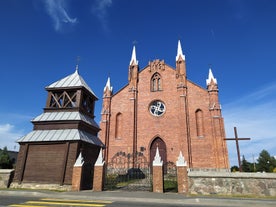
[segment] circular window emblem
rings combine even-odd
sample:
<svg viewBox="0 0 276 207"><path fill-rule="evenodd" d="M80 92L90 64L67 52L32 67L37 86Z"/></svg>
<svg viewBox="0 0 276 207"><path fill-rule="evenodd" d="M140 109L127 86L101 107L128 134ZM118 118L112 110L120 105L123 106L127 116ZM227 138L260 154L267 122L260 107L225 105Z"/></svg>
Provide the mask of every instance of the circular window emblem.
<svg viewBox="0 0 276 207"><path fill-rule="evenodd" d="M154 101L150 104L150 105L149 109L151 114L154 116L159 116L163 115L166 109L165 105L162 101L156 100Z"/></svg>

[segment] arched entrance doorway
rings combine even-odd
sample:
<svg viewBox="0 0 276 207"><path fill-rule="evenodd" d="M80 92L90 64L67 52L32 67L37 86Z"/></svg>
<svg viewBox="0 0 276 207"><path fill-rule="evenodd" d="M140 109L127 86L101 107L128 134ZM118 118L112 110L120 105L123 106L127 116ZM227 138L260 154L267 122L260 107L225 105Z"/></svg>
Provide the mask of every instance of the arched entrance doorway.
<svg viewBox="0 0 276 207"><path fill-rule="evenodd" d="M167 158L166 145L164 141L159 137L156 137L152 142L150 148L150 159L151 173L152 171L152 163L156 154L156 150L158 146L160 156L162 161L163 161L164 171L165 174L167 172L166 168Z"/></svg>

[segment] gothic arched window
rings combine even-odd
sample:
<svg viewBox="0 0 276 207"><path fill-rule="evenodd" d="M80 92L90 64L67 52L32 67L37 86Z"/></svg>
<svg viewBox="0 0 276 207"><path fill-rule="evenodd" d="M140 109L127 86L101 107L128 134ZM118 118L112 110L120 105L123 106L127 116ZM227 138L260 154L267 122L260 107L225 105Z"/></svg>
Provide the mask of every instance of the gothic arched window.
<svg viewBox="0 0 276 207"><path fill-rule="evenodd" d="M195 113L196 120L196 124L197 136L199 137L203 137L204 135L204 127L203 118L203 114L202 110L198 109Z"/></svg>
<svg viewBox="0 0 276 207"><path fill-rule="evenodd" d="M116 117L115 126L115 138L117 139L121 139L122 137L121 138L122 132L122 115L121 113L117 113Z"/></svg>
<svg viewBox="0 0 276 207"><path fill-rule="evenodd" d="M152 76L151 81L151 91L158 91L162 90L162 82L161 77L159 73L156 73Z"/></svg>

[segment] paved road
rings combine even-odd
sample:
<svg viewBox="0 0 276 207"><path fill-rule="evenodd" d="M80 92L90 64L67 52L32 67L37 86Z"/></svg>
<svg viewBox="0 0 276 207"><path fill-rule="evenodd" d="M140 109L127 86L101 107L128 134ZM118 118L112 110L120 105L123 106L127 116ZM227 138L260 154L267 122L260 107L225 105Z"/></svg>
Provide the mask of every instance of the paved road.
<svg viewBox="0 0 276 207"><path fill-rule="evenodd" d="M132 201L120 201L98 200L85 200L87 199L80 200L72 199L50 198L31 197L11 196L0 196L0 198L1 206L18 207L36 207L41 206L45 207L47 206L51 207L55 206L64 207L72 206L77 207L83 207L87 206L94 207L130 207L128 206L137 207L142 207L140 206L147 207L147 206L154 207L176 207L180 205L176 203L167 204L169 203L150 202ZM197 207L201 206L202 207L202 205L196 205L185 204L180 206L193 207Z"/></svg>
<svg viewBox="0 0 276 207"><path fill-rule="evenodd" d="M75 206L73 207L82 206L113 207L125 207L129 206L138 207L158 207L178 207L176 206L193 207L205 206L214 207L249 207L276 207L276 200L247 199L227 198L186 197L182 195L174 193L166 194L162 194L147 192L120 192L116 191L112 192L94 192L90 191L72 192L63 192L61 193L49 191L18 191L2 190L0 193L0 206L26 207L49 206L60 206L58 207L67 206Z"/></svg>

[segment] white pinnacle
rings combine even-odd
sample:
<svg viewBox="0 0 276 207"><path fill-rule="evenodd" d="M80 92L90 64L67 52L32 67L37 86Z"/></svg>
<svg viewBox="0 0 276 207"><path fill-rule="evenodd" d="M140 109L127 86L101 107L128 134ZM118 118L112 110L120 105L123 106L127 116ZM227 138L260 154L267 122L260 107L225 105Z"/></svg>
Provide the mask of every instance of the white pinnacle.
<svg viewBox="0 0 276 207"><path fill-rule="evenodd" d="M132 55L130 63L130 65L135 64L133 65L138 65L138 62L136 58L136 51L135 46L133 46Z"/></svg>
<svg viewBox="0 0 276 207"><path fill-rule="evenodd" d="M83 165L84 162L83 159L81 151L74 165L74 167L79 167Z"/></svg>
<svg viewBox="0 0 276 207"><path fill-rule="evenodd" d="M178 45L177 52L176 61L181 57L184 61L185 59L185 55L183 55L181 44L180 40L178 40Z"/></svg>
<svg viewBox="0 0 276 207"><path fill-rule="evenodd" d="M96 166L103 166L104 163L103 159L102 148L101 148L97 159L95 165Z"/></svg>
<svg viewBox="0 0 276 207"><path fill-rule="evenodd" d="M110 83L110 77L108 77L106 85L104 88L104 92L106 89L110 89L108 90L112 92L113 88Z"/></svg>
<svg viewBox="0 0 276 207"><path fill-rule="evenodd" d="M207 78L206 83L208 86L211 82L213 80L216 85L217 83L217 82L216 78L214 78L211 68L209 70L208 80Z"/></svg>
<svg viewBox="0 0 276 207"><path fill-rule="evenodd" d="M176 162L176 166L187 166L187 161L185 161L184 155L183 157L181 150L177 161Z"/></svg>
<svg viewBox="0 0 276 207"><path fill-rule="evenodd" d="M163 165L163 161L162 161L160 156L158 146L156 149L156 154L153 161L153 166L162 166Z"/></svg>

